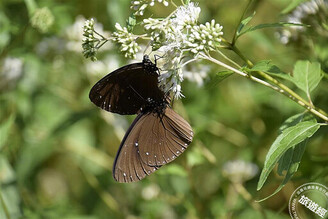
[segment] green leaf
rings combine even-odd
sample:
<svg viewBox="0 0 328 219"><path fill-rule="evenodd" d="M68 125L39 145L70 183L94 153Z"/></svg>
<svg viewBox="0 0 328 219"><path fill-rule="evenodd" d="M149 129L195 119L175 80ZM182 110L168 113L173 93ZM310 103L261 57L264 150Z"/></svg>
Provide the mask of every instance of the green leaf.
<svg viewBox="0 0 328 219"><path fill-rule="evenodd" d="M301 3L307 1L305 0L294 0L280 13L285 14L286 14L293 10L295 8Z"/></svg>
<svg viewBox="0 0 328 219"><path fill-rule="evenodd" d="M277 171L280 176L284 176L283 172L286 171L285 177L279 186L272 194L265 198L259 201L264 201L278 193L286 184L297 171L303 155L305 150L308 139L306 139L306 140L297 145L293 147L288 149L283 155L278 162L278 169Z"/></svg>
<svg viewBox="0 0 328 219"><path fill-rule="evenodd" d="M294 147L287 150L287 151L281 158L278 162L278 174L281 176L285 175L282 173L287 170L283 183L280 185L284 186L287 182L297 170L300 163L302 157L304 153L305 149L308 139L306 139L306 140L302 142ZM277 192L279 191L278 189Z"/></svg>
<svg viewBox="0 0 328 219"><path fill-rule="evenodd" d="M268 60L264 60L255 64L250 70L253 71L261 71L266 73L272 76L282 78L290 81L294 79L288 74L280 70L277 66L270 63L272 61Z"/></svg>
<svg viewBox="0 0 328 219"><path fill-rule="evenodd" d="M0 174L0 183L3 184L9 184L15 180L16 180L16 178L15 173L8 160L5 156L0 154Z"/></svg>
<svg viewBox="0 0 328 219"><path fill-rule="evenodd" d="M16 179L15 173L8 160L5 156L1 155L0 156L0 185L1 183L0 192L0 218L20 218L21 215L20 210L20 206L21 202L18 190L16 184L14 183Z"/></svg>
<svg viewBox="0 0 328 219"><path fill-rule="evenodd" d="M130 15L128 19L126 21L126 25L129 32L132 32L137 22L136 23L136 18L134 14L133 14L131 15Z"/></svg>
<svg viewBox="0 0 328 219"><path fill-rule="evenodd" d="M309 25L301 24L292 23L284 22L280 22L278 23L273 23L261 24L251 27L241 32L236 38L238 38L244 34L250 32L260 29L269 28L287 27L290 26L306 26L306 27Z"/></svg>
<svg viewBox="0 0 328 219"><path fill-rule="evenodd" d="M206 88L209 89L211 89L215 87L221 82L225 79L232 75L233 74L235 73L232 71L223 71L216 73L213 78L213 76L212 76L210 81L206 84Z"/></svg>
<svg viewBox="0 0 328 219"><path fill-rule="evenodd" d="M257 190L261 189L268 176L278 161L285 153L289 149L293 147L302 142L313 135L319 128L321 124L311 121L305 121L297 124L297 125L289 127L283 130L281 134L277 138L272 145L266 157L265 163L258 183Z"/></svg>
<svg viewBox="0 0 328 219"><path fill-rule="evenodd" d="M286 128L294 126L301 122L307 121L311 121L315 123L317 122L315 118L312 114L308 113L300 113L290 117L283 122L279 129L279 134L281 134Z"/></svg>
<svg viewBox="0 0 328 219"><path fill-rule="evenodd" d="M13 116L12 114L8 119L1 124L0 125L0 150L1 150L3 146L4 146L8 138L10 133L10 129L12 126L14 122L15 118L14 114Z"/></svg>
<svg viewBox="0 0 328 219"><path fill-rule="evenodd" d="M251 20L255 15L256 13L254 10L253 14L243 20L242 20L237 29L237 36L238 38L238 34L239 36L242 30Z"/></svg>
<svg viewBox="0 0 328 219"><path fill-rule="evenodd" d="M293 74L294 79L293 81L297 87L304 91L307 95L309 98L310 96L311 91L312 91L316 88L323 76L322 72L321 71L320 63L316 62L312 63L306 60L302 61L297 61L294 67Z"/></svg>
<svg viewBox="0 0 328 219"><path fill-rule="evenodd" d="M293 147L288 149L282 156L278 162L278 169L277 171L280 176L284 176L283 172L286 171L285 177L279 186L272 194L265 198L259 201L263 201L273 196L279 192L296 172L298 168L305 150L308 139L306 139L306 140ZM316 123L316 120L311 114L307 113L301 113L293 116L284 121L282 125L279 129L279 133L281 133L286 129L290 127L294 126L301 122L308 121L312 121L310 122Z"/></svg>

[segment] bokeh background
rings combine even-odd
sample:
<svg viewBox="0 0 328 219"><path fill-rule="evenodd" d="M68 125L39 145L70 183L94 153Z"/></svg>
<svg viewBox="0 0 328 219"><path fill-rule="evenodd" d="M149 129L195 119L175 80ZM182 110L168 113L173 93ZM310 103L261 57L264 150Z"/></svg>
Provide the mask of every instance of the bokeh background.
<svg viewBox="0 0 328 219"><path fill-rule="evenodd" d="M175 110L189 121L195 132L194 140L186 152L174 162L164 167L140 182L128 184L119 184L113 180L111 171L116 152L123 136L135 116L122 116L105 112L94 106L88 99L89 90L97 80L120 66L132 61L141 61L142 53L134 60L126 60L114 45L108 44L100 51L97 63L83 58L81 46L84 19L93 17L103 25L95 26L99 32L113 32L116 21L123 25L131 13L129 0L60 1L50 0L37 1L31 0L1 0L0 7L0 218L226 218L280 218L289 218L288 201L293 191L301 184L314 181L328 186L328 142L327 127L322 127L309 141L298 172L279 194L261 203L253 202L271 194L280 184L282 178L273 172L262 190L256 191L257 182L267 153L271 144L277 136L279 126L286 118L303 111L301 107L283 96L271 90L239 76L232 76L219 83L215 73L224 70L206 63L198 63L185 69L186 79L181 87L186 98L174 102ZM278 29L267 29L250 33L240 38L237 46L251 61L271 60L284 71L291 72L297 59L306 59L319 62L327 73L328 59L327 30L321 35L317 33L314 25L312 29L297 34L290 31L290 41L286 44L286 38L282 38L283 31ZM212 1L200 0L201 13L200 18L201 23L214 19L222 25L225 39L231 38L247 2L240 0L222 0ZM251 6L250 11L256 10L256 15L251 24L279 22L287 17L280 13L291 2L283 0L256 0ZM328 112L328 81L326 74L313 98L316 105ZM150 8L147 14L156 17L165 16L171 12L172 6L165 7L160 4ZM237 63L244 64L235 55L227 52ZM309 23L321 17L310 14Z"/></svg>

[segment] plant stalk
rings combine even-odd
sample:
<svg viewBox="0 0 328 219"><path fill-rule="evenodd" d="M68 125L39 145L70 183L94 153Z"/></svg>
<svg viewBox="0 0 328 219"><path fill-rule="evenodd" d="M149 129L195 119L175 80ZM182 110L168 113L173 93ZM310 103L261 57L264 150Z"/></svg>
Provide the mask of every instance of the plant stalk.
<svg viewBox="0 0 328 219"><path fill-rule="evenodd" d="M209 54L202 53L201 52L200 57L208 60L223 67L251 80L261 84L270 88L284 95L298 104L304 108L311 113L317 116L322 119L327 123L328 123L328 116L324 111L313 106L307 101L305 100L285 85L279 82L275 79L263 72L259 72L260 75L272 83L269 83L254 76L243 72L228 65L210 56ZM254 65L248 60L240 53L238 49L233 49L233 46L232 49L237 51L236 53L251 67Z"/></svg>

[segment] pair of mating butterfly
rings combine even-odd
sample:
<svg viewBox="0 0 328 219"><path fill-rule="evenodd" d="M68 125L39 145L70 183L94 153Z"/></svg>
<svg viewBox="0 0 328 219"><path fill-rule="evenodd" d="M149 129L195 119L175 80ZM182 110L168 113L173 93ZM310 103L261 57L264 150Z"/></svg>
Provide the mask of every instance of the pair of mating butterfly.
<svg viewBox="0 0 328 219"><path fill-rule="evenodd" d="M113 176L116 181L121 182L131 182L138 181L155 171L162 166L172 161L181 154L182 154L191 142L193 137L193 133L190 125L180 116L170 108L170 98L158 86L159 71L155 64L150 61L149 57L145 55L142 63L136 63L124 66L107 75L94 85L90 92L89 97L92 102L99 107L107 111L124 115L138 114L126 133L121 143L114 162L113 169Z"/></svg>

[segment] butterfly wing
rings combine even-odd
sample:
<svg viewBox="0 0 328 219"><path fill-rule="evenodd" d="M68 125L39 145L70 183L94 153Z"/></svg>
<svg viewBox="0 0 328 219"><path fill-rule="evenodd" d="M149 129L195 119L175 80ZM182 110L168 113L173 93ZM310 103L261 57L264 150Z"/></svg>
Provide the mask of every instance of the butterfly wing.
<svg viewBox="0 0 328 219"><path fill-rule="evenodd" d="M164 94L158 87L158 76L157 72L150 68L145 67L144 63L134 63L120 68L107 75L95 84L92 88L89 94L89 97L92 102L99 107L107 111L124 115L129 114L136 114L146 103L147 98L150 98L154 100L158 100L163 98Z"/></svg>
<svg viewBox="0 0 328 219"><path fill-rule="evenodd" d="M150 166L158 166L163 165L172 161L184 152L185 150L192 141L193 136L193 132L191 127L187 121L186 121L172 109L170 107L166 107L163 114L159 116L157 113L152 113L149 119L149 123L145 124L142 131L143 134L138 136L138 139L134 140L140 143L139 149L139 153L142 161Z"/></svg>
<svg viewBox="0 0 328 219"><path fill-rule="evenodd" d="M121 182L131 182L140 180L155 171L161 166L172 161L177 157L182 154L191 142L193 137L193 133L189 124L180 116L170 108L166 107L163 114L161 114L150 112L139 114L130 127L122 141L114 163L113 174L115 180Z"/></svg>
<svg viewBox="0 0 328 219"><path fill-rule="evenodd" d="M141 113L135 119L126 133L122 141L116 156L115 161L113 167L113 176L116 181L123 183L138 181L157 170L161 166L150 166L144 163L141 159L139 153L139 146L138 142L134 139L137 139L139 135L143 134L143 127L148 123L150 118L149 114L145 114Z"/></svg>

